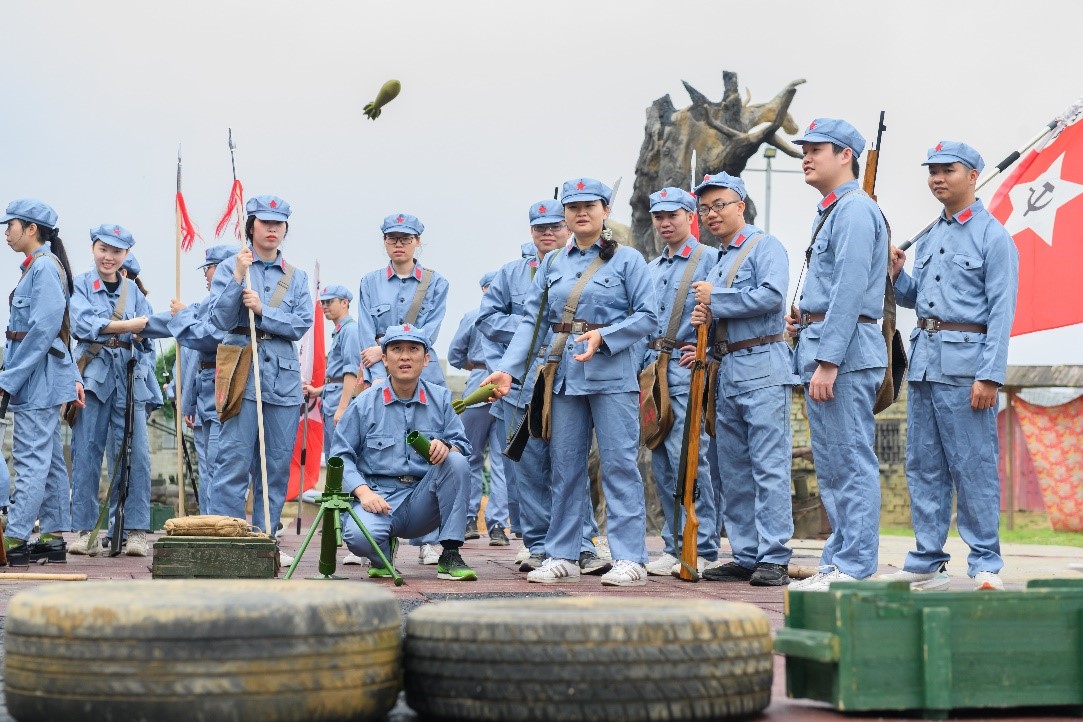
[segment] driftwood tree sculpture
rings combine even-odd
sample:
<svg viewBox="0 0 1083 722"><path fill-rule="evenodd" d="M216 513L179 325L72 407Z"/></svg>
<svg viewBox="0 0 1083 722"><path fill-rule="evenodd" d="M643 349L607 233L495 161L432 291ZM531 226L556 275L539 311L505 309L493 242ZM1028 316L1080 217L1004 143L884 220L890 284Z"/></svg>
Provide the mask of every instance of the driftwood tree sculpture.
<svg viewBox="0 0 1083 722"><path fill-rule="evenodd" d="M713 102L687 82L683 83L693 102L688 108L676 109L668 94L654 101L646 112L645 136L639 155L631 198L632 224L627 242L638 248L650 259L660 254L664 242L653 231L648 201L649 194L668 185L687 189L694 178L697 182L706 174L723 170L732 175L741 175L751 157L766 143L793 157L801 157L800 150L779 134L780 130L792 135L799 129L787 110L803 78L793 81L768 103L750 103L750 94L744 100L740 97L736 72L723 71L723 96L720 102ZM746 219L751 223L757 214L750 197L746 209ZM704 226L701 231L703 241L717 245ZM695 152L695 168L690 167Z"/></svg>

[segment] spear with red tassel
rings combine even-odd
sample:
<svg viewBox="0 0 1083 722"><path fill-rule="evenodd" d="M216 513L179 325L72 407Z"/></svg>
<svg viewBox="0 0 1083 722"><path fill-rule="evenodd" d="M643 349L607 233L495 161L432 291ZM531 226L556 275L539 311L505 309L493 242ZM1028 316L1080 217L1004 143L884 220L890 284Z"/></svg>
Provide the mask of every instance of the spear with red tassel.
<svg viewBox="0 0 1083 722"><path fill-rule="evenodd" d="M182 191L182 170L181 149L178 145L177 172L177 185L175 205L176 242L175 257L175 296L178 300L181 295L181 252L191 250L195 239L199 234L191 220L187 210ZM187 516L184 486L183 457L183 427L181 418L182 412L182 369L181 348L179 344L175 344L175 371L174 375L175 403L174 411L177 443L178 485L178 516Z"/></svg>

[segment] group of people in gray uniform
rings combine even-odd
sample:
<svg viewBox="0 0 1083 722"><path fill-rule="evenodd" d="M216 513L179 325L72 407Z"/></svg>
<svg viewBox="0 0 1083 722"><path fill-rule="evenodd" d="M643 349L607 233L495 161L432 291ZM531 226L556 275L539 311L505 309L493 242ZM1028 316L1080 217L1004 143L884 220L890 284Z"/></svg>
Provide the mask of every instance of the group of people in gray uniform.
<svg viewBox="0 0 1083 722"><path fill-rule="evenodd" d="M617 243L607 225L613 190L595 179L565 181L558 199L535 202L528 211L530 237L517 259L481 277L481 305L461 320L447 362L470 373L465 394L492 383L490 402L456 413L433 346L444 320L448 281L416 260L425 226L413 214L391 214L380 225L389 262L363 276L357 296L340 284L321 289L320 305L335 327L323 385L302 384L295 345L313 321L306 274L286 263L279 248L288 231L289 205L273 195L249 199L244 249L207 248L208 298L158 315L119 271L135 239L118 225L92 231L96 269L73 280L51 210L38 200L13 201L5 218L9 245L25 256L23 278L13 293L1 387L15 416L15 494L5 543L10 554L56 552L71 526L79 533L68 552L97 553L86 539L97 515L97 481L106 444L116 449L126 361L135 354L145 375L148 339L170 335L192 350L186 416L198 431L202 511L242 517L250 479L260 479L255 392L251 370L239 412L223 422L214 409L215 359L222 347L250 344L249 312L255 317L271 519L256 498L253 524L272 531L279 525L299 407L305 397L321 397L328 455L344 460L344 485L369 536L352 519L344 522L350 561L369 560L369 577L390 577L372 541L393 565L400 538L409 540L443 580L477 579L460 553L465 540L478 538L483 464L488 448L489 493L484 522L491 545L523 539L517 562L531 584L577 583L583 574L599 574L602 586L642 586L650 575L678 575L682 509L672 503L684 445L697 332L707 326L710 376L697 460L698 573L706 580L819 591L836 581L867 580L877 572L880 498L873 404L884 378L888 355L879 325L888 281L901 305L917 310L918 323L910 337L907 466L916 548L892 577L924 590L949 586L945 545L956 495L959 533L971 548L967 572L978 589L1001 589L996 417L1017 287L1018 257L1011 238L974 195L982 157L964 142L941 141L927 152L928 185L943 211L915 250L912 272L890 240L887 220L857 182L865 140L846 120L819 118L800 137L805 181L821 193L805 255L804 284L789 301L790 259L781 241L745 221L746 189L740 177L709 173L692 191L667 186L650 195L650 213L664 248L649 264L638 250ZM791 582L791 398L795 387L803 387L819 489L832 529L816 576ZM665 519L662 555L647 557L645 487L636 462L644 414L642 378L662 378L668 422L651 445L653 473ZM127 533L129 553L145 552L146 494L133 488ZM607 534L600 537L586 473L592 441L598 449ZM67 475L59 450L60 406L75 410L70 516ZM703 245L692 235L696 218L720 243ZM136 468L145 456L145 430L134 436ZM730 559L721 559L721 530L729 538ZM149 405L143 381L134 400ZM45 533L29 541L35 518ZM66 342L69 315L76 352ZM407 444L411 431L426 443Z"/></svg>

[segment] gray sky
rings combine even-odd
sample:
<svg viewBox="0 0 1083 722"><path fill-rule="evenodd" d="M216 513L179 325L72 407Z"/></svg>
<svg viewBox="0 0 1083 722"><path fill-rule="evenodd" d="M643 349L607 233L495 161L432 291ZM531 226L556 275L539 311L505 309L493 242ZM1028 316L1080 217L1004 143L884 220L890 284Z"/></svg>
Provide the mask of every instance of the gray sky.
<svg viewBox="0 0 1083 722"><path fill-rule="evenodd" d="M625 180L613 217L628 222L628 200L648 104L667 92L679 108L688 104L682 78L717 100L723 68L736 71L756 102L766 101L792 79L805 78L790 109L801 126L816 116L844 116L872 137L879 109L888 113L877 194L899 242L936 216L938 205L925 187L924 151L941 139L965 140L979 149L992 167L1083 92L1078 48L1083 4L1073 2L885 3L858 2L688 3L678 6L629 0L622 2L220 2L98 1L5 4L2 79L6 97L0 124L0 204L21 196L38 196L55 206L76 274L91 268L89 227L116 222L132 230L152 305L163 310L174 292L174 198L176 145L184 146L184 191L192 216L209 244L232 182L225 130L231 125L238 145L238 170L248 194L275 193L295 209L284 251L289 261L309 271L318 258L324 284L342 283L355 291L363 273L386 264L379 228L383 215L403 211L417 214L427 227L421 261L449 277L449 310L437 346L443 355L462 314L478 303L480 275L515 257L527 234L527 207L573 175ZM795 280L818 194L797 175L774 176L771 229L789 247ZM1083 326L1013 338L1008 360L1017 364L1083 363ZM374 123L360 112L389 77L401 80L403 92ZM184 301L204 296L198 248L182 259ZM19 275L13 253L0 269L0 289L11 289ZM762 209L763 174L747 173L744 180ZM799 168L798 160L778 158L776 168Z"/></svg>

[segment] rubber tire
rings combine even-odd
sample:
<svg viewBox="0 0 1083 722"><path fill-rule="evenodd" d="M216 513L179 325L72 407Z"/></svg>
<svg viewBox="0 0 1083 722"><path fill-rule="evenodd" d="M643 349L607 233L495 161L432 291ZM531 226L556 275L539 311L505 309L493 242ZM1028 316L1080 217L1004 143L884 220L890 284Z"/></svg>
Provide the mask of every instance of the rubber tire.
<svg viewBox="0 0 1083 722"><path fill-rule="evenodd" d="M405 647L405 680L408 705L420 714L443 719L499 720L508 722L598 720L717 720L758 713L770 704L773 664L770 628L766 614L753 605L709 600L595 597L557 598L451 602L418 608L408 617Z"/></svg>
<svg viewBox="0 0 1083 722"><path fill-rule="evenodd" d="M340 720L381 719L394 706L401 687L400 611L392 594L378 587L350 582L184 579L44 585L21 592L11 599L5 630L4 686L8 711L21 722L86 719L147 722Z"/></svg>

